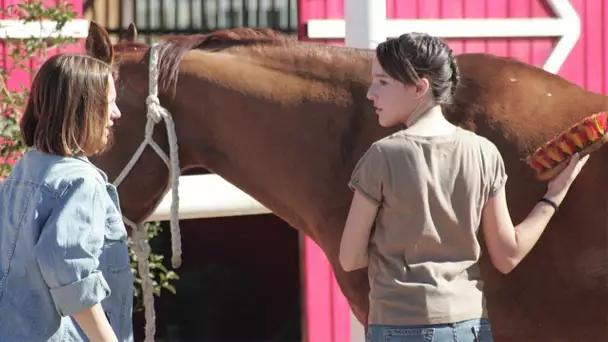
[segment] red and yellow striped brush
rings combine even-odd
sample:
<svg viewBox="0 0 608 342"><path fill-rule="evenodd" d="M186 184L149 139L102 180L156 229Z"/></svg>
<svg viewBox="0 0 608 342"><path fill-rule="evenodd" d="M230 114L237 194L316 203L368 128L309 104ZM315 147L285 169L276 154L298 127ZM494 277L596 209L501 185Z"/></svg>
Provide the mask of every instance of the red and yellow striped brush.
<svg viewBox="0 0 608 342"><path fill-rule="evenodd" d="M587 117L567 130L560 133L548 142L539 148L532 154L526 158L526 163L536 171L536 178L540 180L549 180L561 172L567 165L572 155L578 152L582 157L595 151L608 141L608 116L606 112L602 112Z"/></svg>

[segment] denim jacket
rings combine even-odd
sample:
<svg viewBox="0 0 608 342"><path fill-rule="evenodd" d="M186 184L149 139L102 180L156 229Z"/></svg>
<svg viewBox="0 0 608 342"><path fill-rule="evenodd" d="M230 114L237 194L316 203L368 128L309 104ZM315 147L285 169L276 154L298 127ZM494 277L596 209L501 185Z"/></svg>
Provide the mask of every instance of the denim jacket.
<svg viewBox="0 0 608 342"><path fill-rule="evenodd" d="M84 157L59 157L29 149L19 161L5 181L0 184L0 342L25 341L51 341L64 342L89 340L71 316L100 302L119 341L133 341L132 324L133 279L126 240L127 234L122 220L116 188L107 182L107 176Z"/></svg>

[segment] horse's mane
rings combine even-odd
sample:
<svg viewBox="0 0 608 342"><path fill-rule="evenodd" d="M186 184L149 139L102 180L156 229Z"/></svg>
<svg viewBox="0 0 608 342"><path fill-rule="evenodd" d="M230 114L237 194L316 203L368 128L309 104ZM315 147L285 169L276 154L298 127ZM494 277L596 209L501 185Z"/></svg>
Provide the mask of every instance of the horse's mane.
<svg viewBox="0 0 608 342"><path fill-rule="evenodd" d="M208 34L191 36L195 42L193 48L200 49L213 49L224 48L235 45L254 44L289 41L294 39L275 30L267 28L259 28L237 27L238 28L219 30Z"/></svg>
<svg viewBox="0 0 608 342"><path fill-rule="evenodd" d="M238 27L236 28L219 30L208 34L200 34L163 37L157 44L157 54L159 87L164 90L174 90L176 84L179 71L179 64L186 53L194 49L210 51L217 51L235 46L269 44L294 41L294 38L283 34L278 31L267 28L258 28ZM145 61L149 60L150 47L146 44L135 42L121 42L116 45L116 51L131 49L147 49L143 57Z"/></svg>

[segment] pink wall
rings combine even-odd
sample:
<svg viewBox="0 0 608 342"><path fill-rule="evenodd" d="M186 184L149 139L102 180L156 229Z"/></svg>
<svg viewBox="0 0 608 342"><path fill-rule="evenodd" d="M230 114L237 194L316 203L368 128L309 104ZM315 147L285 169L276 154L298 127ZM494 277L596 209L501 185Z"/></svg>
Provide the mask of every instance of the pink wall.
<svg viewBox="0 0 608 342"><path fill-rule="evenodd" d="M16 71L11 76L9 83L9 87L18 87L21 85L29 85L32 78L26 71ZM59 52L77 52L82 51L82 44L77 44L73 45L69 45L58 48L51 49L49 52L49 57ZM0 42L0 54L2 57L0 64L3 68L10 67L12 64L9 57L9 48L5 49L4 44ZM83 13L83 0L72 0L73 6L72 10L78 13L78 17L81 18ZM23 2L22 0L0 0L0 7L5 8L11 5ZM47 0L44 2L48 7L62 2L61 0ZM2 18L5 19L18 19L13 17Z"/></svg>
<svg viewBox="0 0 608 342"><path fill-rule="evenodd" d="M608 3L601 0L569 0L581 19L581 35L578 43L561 69L559 74L573 82L593 91L606 92L607 83L608 53L607 37ZM387 18L499 18L546 17L553 16L544 0L414 0L407 1L396 0L387 0ZM469 52L484 52L517 58L537 66L541 66L552 47L552 39L500 39L448 40L456 53ZM343 18L343 0L300 0L299 17L299 25L300 39L306 39L306 23L308 19ZM328 43L341 44L342 41L330 41L324 40Z"/></svg>
<svg viewBox="0 0 608 342"><path fill-rule="evenodd" d="M15 70L10 76L8 83L8 88L14 90L19 89L22 85L28 87L33 78L34 77L24 70ZM5 47L4 43L0 40L0 67L5 68L12 68L12 63L10 57L10 47ZM82 42L77 44L67 45L49 50L49 57L59 52L77 52L82 51L83 44ZM72 10L78 13L77 17L81 19L83 12L83 0L71 0L74 6ZM23 2L23 0L0 0L0 7L5 9L9 6ZM45 5L50 6L60 3L60 0L45 0ZM1 19L19 19L16 17L8 17L0 16ZM32 68L35 63L30 62L28 67ZM1 157L0 162L2 162Z"/></svg>
<svg viewBox="0 0 608 342"><path fill-rule="evenodd" d="M602 0L569 0L581 19L581 36L575 47L561 68L558 74L579 85L593 91L607 93L608 51L607 37L608 21L608 3ZM317 341L340 342L349 340L348 308L345 300L337 288L325 257L313 242L306 240L305 247L305 256L307 264L306 301L309 341L313 342ZM501 18L552 17L553 14L544 0L387 0L387 18L417 18L424 19L447 18ZM447 40L456 53L484 52L517 58L541 68L553 45L553 40L549 38L533 39L491 39ZM343 0L300 0L299 9L299 39L309 40L306 36L306 22L311 19L343 19ZM327 43L341 45L343 40L316 40Z"/></svg>

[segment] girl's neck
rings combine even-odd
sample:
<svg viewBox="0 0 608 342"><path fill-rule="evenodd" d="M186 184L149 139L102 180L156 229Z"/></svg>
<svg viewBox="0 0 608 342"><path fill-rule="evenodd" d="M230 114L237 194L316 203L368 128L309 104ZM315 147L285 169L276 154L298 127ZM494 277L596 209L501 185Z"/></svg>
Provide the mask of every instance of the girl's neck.
<svg viewBox="0 0 608 342"><path fill-rule="evenodd" d="M444 116L440 105L436 104L428 104L430 105L423 106L418 113L415 112L411 117L412 119L407 121L407 128L405 131L412 134L424 136L439 136L453 133L458 128L450 123Z"/></svg>

